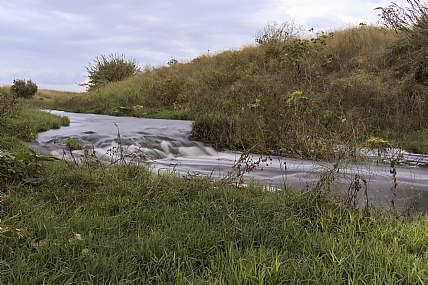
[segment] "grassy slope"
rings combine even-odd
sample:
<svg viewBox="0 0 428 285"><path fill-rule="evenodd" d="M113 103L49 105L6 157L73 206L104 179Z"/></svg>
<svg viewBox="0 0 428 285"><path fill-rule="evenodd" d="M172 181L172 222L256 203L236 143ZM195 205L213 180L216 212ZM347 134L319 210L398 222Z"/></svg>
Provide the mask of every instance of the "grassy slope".
<svg viewBox="0 0 428 285"><path fill-rule="evenodd" d="M56 129L61 127L59 126L66 126L70 123L68 117L52 115L52 114L29 107L27 102L23 101L20 103L28 106L20 106L18 111L13 115L5 119L2 123L2 130L0 137L13 136L21 140L29 142L34 140L38 132L45 131L49 129Z"/></svg>
<svg viewBox="0 0 428 285"><path fill-rule="evenodd" d="M78 92L62 91L46 89L39 89L36 95L34 95L32 99L28 100L31 105L31 106L39 108L48 109L53 109L54 107L55 102L59 100L66 100L67 98L84 96L87 94L84 92Z"/></svg>
<svg viewBox="0 0 428 285"><path fill-rule="evenodd" d="M313 190L304 194L289 189L276 192L266 192L262 186L253 184L246 188L237 188L227 184L215 183L197 178L182 179L171 176L155 177L149 169L139 166L108 167L86 159L80 166L64 161L44 163L45 180L37 186L9 183L1 183L0 232L0 248L2 259L0 263L1 282L7 284L72 284L88 282L94 284L139 284L143 283L170 284L350 284L422 284L428 280L426 247L428 234L427 218L413 215L411 219L386 212L360 210ZM12 136L0 140L15 148L18 140Z"/></svg>
<svg viewBox="0 0 428 285"><path fill-rule="evenodd" d="M146 168L127 166L110 169L102 169L90 164L79 167L61 161L47 167L47 181L37 188L14 185L4 186L1 213L3 224L21 228L22 238L2 237L0 271L4 284L72 284L88 282L92 284L340 284L421 284L428 280L426 247L428 234L427 218L419 218L403 221L373 210L369 218L362 213L314 194L301 195L293 191L265 192L262 187L255 185L242 189L198 179L185 180L167 176L155 177Z"/></svg>
<svg viewBox="0 0 428 285"><path fill-rule="evenodd" d="M427 126L427 105L424 99L428 93L427 86L398 77L390 47L394 42L403 40L394 31L374 26L358 26L335 31L331 34L312 34L305 38L287 42L274 53L269 45L250 45L238 50L230 50L211 55L202 55L188 62L165 66L146 68L142 74L117 83L112 83L86 95L56 101L55 107L70 111L151 117L183 118L195 120L193 134L197 139L232 149L247 149L255 147L258 152L274 149L284 154L322 158L330 157L336 144L362 145L372 136L384 138L407 150L419 152L428 152L423 134Z"/></svg>
<svg viewBox="0 0 428 285"><path fill-rule="evenodd" d="M170 284L356 284L427 284L427 218L414 216L410 219L371 209L369 213L335 201L331 197L309 192L305 194L293 191L265 192L261 186L253 185L244 189L197 179L180 179L168 176L154 177L147 168L131 166L108 168L91 162L79 166L61 161L45 164L45 181L39 186L1 183L0 231L1 253L0 270L1 282L7 284L139 284L143 283ZM219 97L218 105L210 104L209 108L224 111L221 105L245 110L244 118L256 119L260 117L249 104L257 104L258 92L284 87L281 73L274 76L268 72L276 63L263 61L263 50L257 47L248 47L242 51L229 51L214 56L202 56L191 63L149 70L144 76L108 86L98 93L71 100L68 104L83 103L80 107L98 111L111 110L118 106L131 107L139 104L146 108L157 108L157 95L163 100L164 108L176 98L180 109L190 108L189 103L196 98ZM351 40L364 33L359 30L343 31L343 39L334 42L343 52L348 51L353 61L338 61L340 69L328 74L335 80L332 86L339 90L344 87L361 86L356 89L347 89L355 96L376 86L380 82L372 81L376 54L367 61L363 52L380 51L372 47L373 41L365 41L368 49L364 49ZM27 133L31 134L46 127L44 121L51 118L32 120L38 113L25 109L19 116L4 121L20 127L8 127L8 137L0 139L1 149L17 146L17 137L25 138ZM287 96L299 86L295 85L282 92ZM239 96L230 98L232 86ZM340 97L341 102L349 102L355 99ZM356 73L355 66L365 69ZM269 101L270 97L263 97L261 102ZM174 93L178 84L181 93ZM278 81L265 81L272 77ZM234 101L242 105L233 106Z"/></svg>
<svg viewBox="0 0 428 285"><path fill-rule="evenodd" d="M22 99L18 99L10 94L8 86L0 87L0 108L1 112L0 117L0 150L15 151L24 151L29 149L24 142L29 142L34 140L38 132L41 132L50 129L60 128L60 126L66 126L70 124L68 117L57 116L37 109L42 106L33 103L39 101L35 99L30 100ZM51 104L46 107L50 107L53 105Z"/></svg>

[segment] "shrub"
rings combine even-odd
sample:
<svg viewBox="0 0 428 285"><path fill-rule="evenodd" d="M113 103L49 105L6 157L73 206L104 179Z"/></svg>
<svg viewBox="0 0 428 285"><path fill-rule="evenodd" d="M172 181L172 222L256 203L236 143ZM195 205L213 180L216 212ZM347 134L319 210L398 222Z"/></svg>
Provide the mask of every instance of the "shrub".
<svg viewBox="0 0 428 285"><path fill-rule="evenodd" d="M395 72L398 77L404 77L408 75L415 79L416 83L428 86L427 75L428 77L428 64L426 47L428 43L428 2L422 3L417 0L408 0L410 7L403 7L393 3L386 8L378 8L382 10L382 19L385 25L399 32L403 36L390 47L386 58L390 65L395 67Z"/></svg>
<svg viewBox="0 0 428 285"><path fill-rule="evenodd" d="M275 21L273 24L269 24L255 34L255 42L259 45L265 48L265 54L267 58L278 58L281 54L282 47L289 41L293 39L297 38L303 34L303 27L293 22L287 22L279 24Z"/></svg>
<svg viewBox="0 0 428 285"><path fill-rule="evenodd" d="M89 65L85 67L89 75L89 82L82 85L87 87L88 91L95 90L109 82L118 82L123 80L131 76L135 75L141 71L137 61L134 59L126 59L125 54L111 54L108 56L103 55L100 57L96 57L93 64L89 63Z"/></svg>
<svg viewBox="0 0 428 285"><path fill-rule="evenodd" d="M42 166L41 162L59 160L56 158L43 156L38 154L30 148L28 152L24 152L14 153L4 152L0 151L0 180L2 184L4 183L15 182L34 185L38 184L43 180L42 175L43 166Z"/></svg>
<svg viewBox="0 0 428 285"><path fill-rule="evenodd" d="M28 80L14 79L13 84L10 89L10 92L14 95L18 97L25 98L30 98L34 96L37 92L38 91L38 87L32 80Z"/></svg>
<svg viewBox="0 0 428 285"><path fill-rule="evenodd" d="M329 53L325 50L326 43L326 39L333 37L333 33L331 32L327 34L323 32L317 34L316 38L309 39L293 39L283 46L281 61L282 67L289 71L292 76L292 79L301 89L304 83L309 89L322 89L324 83L322 78L325 72L326 67L335 61L335 58L333 54Z"/></svg>
<svg viewBox="0 0 428 285"><path fill-rule="evenodd" d="M16 109L17 100L16 95L11 94L5 90L4 89L0 89L0 126L1 126L7 116L13 113L17 108Z"/></svg>
<svg viewBox="0 0 428 285"><path fill-rule="evenodd" d="M388 49L385 55L385 59L388 65L392 69L394 77L399 80L396 88L401 94L401 108L406 112L416 117L418 121L416 125L410 126L422 129L426 127L426 111L428 107L427 101L428 97L428 53L426 47L428 43L428 3L417 0L408 0L409 7L400 6L394 3L385 8L379 8L382 12L381 16L385 25L399 33L400 39L395 42Z"/></svg>

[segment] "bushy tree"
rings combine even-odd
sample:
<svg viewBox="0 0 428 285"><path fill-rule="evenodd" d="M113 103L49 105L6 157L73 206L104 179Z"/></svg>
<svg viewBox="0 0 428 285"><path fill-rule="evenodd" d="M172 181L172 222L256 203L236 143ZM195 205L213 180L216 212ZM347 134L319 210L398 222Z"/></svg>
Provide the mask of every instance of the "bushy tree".
<svg viewBox="0 0 428 285"><path fill-rule="evenodd" d="M10 89L10 92L14 95L18 97L25 98L30 98L34 96L37 92L38 91L38 87L32 80L28 80L14 79L13 84Z"/></svg>
<svg viewBox="0 0 428 285"><path fill-rule="evenodd" d="M137 61L133 58L127 59L124 54L117 54L111 54L107 56L103 55L96 57L92 64L90 63L85 67L88 73L89 82L82 85L87 87L87 90L90 91L95 90L109 82L116 82L121 81L140 72L141 70Z"/></svg>

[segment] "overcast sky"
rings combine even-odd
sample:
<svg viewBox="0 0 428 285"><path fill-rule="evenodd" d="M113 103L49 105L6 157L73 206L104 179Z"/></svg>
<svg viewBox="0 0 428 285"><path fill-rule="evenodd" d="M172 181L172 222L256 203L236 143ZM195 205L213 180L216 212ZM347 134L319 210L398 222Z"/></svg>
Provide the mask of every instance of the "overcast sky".
<svg viewBox="0 0 428 285"><path fill-rule="evenodd" d="M74 83L83 83L87 74L85 67L98 56L121 52L128 58L134 58L143 66L148 64L153 66L164 65L172 58L185 62L208 52L213 53L230 49L238 49L254 42L254 34L271 22L279 23L293 21L307 29L313 28L317 31L328 31L362 23L375 23L379 20L377 6L387 7L392 1L376 0L240 0L0 0L0 85L11 85L14 79L32 79L41 89L76 90L85 91ZM393 1L400 5L405 5L405 0Z"/></svg>

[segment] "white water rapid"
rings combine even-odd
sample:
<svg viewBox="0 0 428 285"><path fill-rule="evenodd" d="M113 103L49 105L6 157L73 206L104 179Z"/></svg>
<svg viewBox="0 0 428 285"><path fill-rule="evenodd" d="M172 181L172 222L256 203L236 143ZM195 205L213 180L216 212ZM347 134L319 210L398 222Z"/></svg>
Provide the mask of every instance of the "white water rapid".
<svg viewBox="0 0 428 285"><path fill-rule="evenodd" d="M81 141L86 149L94 151L99 159L110 162L119 156L118 150L119 134L124 156L130 161L150 164L158 173L165 172L172 172L180 176L193 175L198 175L215 179L222 179L227 176L232 177L239 173L238 166L243 170L246 163L237 163L242 153L227 151L217 151L209 146L194 140L190 134L191 122L187 121L164 120L62 112L58 111L51 111L51 113L70 117L70 126L39 133L35 141L29 144L44 153L60 157L70 158L70 152L66 144L67 138L75 138ZM333 169L334 162L319 162L272 156L263 156L254 154L247 156L247 165L256 166L252 171L243 175L244 183L248 183L251 178L276 188L284 188L290 185L298 189L303 189L307 186L316 184L327 169ZM333 171L335 178L331 185L332 191L346 191L357 175L366 181L370 191L370 197L388 205L392 199L391 192L394 183L389 164L379 163L372 162L358 163L350 162L340 166ZM423 166L428 160L428 156L404 153L403 158L409 161L408 165L402 164L396 167L396 180L398 184L395 189L398 206L405 208L418 201L418 208L428 212L428 167ZM75 158L85 154L82 150L71 152Z"/></svg>

